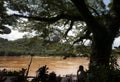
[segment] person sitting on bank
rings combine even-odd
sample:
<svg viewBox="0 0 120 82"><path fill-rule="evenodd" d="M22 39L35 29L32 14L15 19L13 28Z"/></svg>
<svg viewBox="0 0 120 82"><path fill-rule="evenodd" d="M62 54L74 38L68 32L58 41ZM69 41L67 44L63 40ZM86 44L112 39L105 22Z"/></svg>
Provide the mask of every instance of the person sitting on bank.
<svg viewBox="0 0 120 82"><path fill-rule="evenodd" d="M78 70L77 71L77 78L78 82L85 82L87 77L87 73L84 71L84 67L81 65L80 65Z"/></svg>

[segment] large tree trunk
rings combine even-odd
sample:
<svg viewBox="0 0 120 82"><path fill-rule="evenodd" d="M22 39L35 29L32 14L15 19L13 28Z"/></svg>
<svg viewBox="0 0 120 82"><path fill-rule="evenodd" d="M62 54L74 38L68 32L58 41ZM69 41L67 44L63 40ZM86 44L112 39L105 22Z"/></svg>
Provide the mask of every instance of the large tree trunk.
<svg viewBox="0 0 120 82"><path fill-rule="evenodd" d="M112 44L114 39L112 38L112 34L111 36L108 32L103 33L105 32L101 33L101 34L99 37L98 35L93 37L92 49L92 53L90 57L90 61L89 70L91 75L92 73L93 77L90 77L90 81L88 82L94 82L92 81L97 82L109 82L109 74L108 72L109 68L109 64L110 60L109 59L111 54L112 48ZM102 76L104 77L101 77Z"/></svg>
<svg viewBox="0 0 120 82"><path fill-rule="evenodd" d="M112 48L112 44L113 40L110 38L106 37L106 38L99 40L94 39L93 41L92 48L92 53L90 59L90 65L93 64L99 65L103 65L108 66L109 64L109 59L111 54Z"/></svg>

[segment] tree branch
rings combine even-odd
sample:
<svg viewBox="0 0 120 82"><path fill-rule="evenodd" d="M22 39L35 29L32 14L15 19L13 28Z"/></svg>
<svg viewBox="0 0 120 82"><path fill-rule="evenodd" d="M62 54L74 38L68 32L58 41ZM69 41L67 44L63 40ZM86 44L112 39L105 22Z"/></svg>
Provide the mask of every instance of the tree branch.
<svg viewBox="0 0 120 82"><path fill-rule="evenodd" d="M70 20L67 20L64 24L64 26L69 23Z"/></svg>
<svg viewBox="0 0 120 82"><path fill-rule="evenodd" d="M93 8L90 6L88 6L89 8L93 10L94 13L98 16L100 16L98 12Z"/></svg>
<svg viewBox="0 0 120 82"><path fill-rule="evenodd" d="M109 25L110 29L111 33L112 31L113 38L115 38L119 32L120 26L120 0L113 0L113 1L110 14L112 21L111 19L111 24Z"/></svg>
<svg viewBox="0 0 120 82"><path fill-rule="evenodd" d="M99 24L96 20L92 15L90 11L88 9L87 5L86 5L84 0L71 0L75 5L79 11L81 15L81 16L86 23L88 27L91 31L92 32L95 34L99 34L101 32L98 30L105 30L105 28ZM97 28L96 29L96 27L97 27Z"/></svg>
<svg viewBox="0 0 120 82"><path fill-rule="evenodd" d="M27 18L33 20L46 22L53 23L61 19L65 19L79 21L83 21L81 17L79 16L74 16L65 14L61 14L54 17L47 17L33 16L27 16L15 14L13 15L11 16L13 16Z"/></svg>
<svg viewBox="0 0 120 82"><path fill-rule="evenodd" d="M67 30L64 35L66 37L68 33L72 28L74 24L74 21L71 20L70 26Z"/></svg>
<svg viewBox="0 0 120 82"><path fill-rule="evenodd" d="M5 26L1 26L0 29L0 34L10 34L11 33L11 29Z"/></svg>
<svg viewBox="0 0 120 82"><path fill-rule="evenodd" d="M83 39L90 39L91 40L92 39L90 35L92 33L88 30L87 30L85 35L81 36L80 38L73 42L73 44L77 43L81 41L83 41Z"/></svg>
<svg viewBox="0 0 120 82"><path fill-rule="evenodd" d="M114 15L115 17L115 15L120 17L120 0L113 0L113 2L111 10L113 11Z"/></svg>

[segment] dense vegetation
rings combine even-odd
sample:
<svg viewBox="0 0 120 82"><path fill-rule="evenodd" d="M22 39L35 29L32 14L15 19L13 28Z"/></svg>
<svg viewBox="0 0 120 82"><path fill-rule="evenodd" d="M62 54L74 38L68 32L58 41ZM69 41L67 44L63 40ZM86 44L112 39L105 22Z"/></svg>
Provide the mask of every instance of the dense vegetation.
<svg viewBox="0 0 120 82"><path fill-rule="evenodd" d="M46 42L42 40L38 39L35 37L31 38L23 38L12 41L10 41L6 39L0 38L0 56L23 56L27 55L26 56L30 55L39 56L69 56L67 57L71 56L73 57L78 56L82 56L87 57L85 56L89 57L90 55L90 50L91 52L90 46L83 46L85 45L78 46L80 45L73 46L69 44L65 43L57 43L51 42L53 43L49 42ZM112 54L116 54L118 57L120 54L120 45L119 47L115 47L112 52Z"/></svg>
<svg viewBox="0 0 120 82"><path fill-rule="evenodd" d="M13 41L9 41L6 39L0 38L0 55L3 56L1 55L10 56L18 56L23 55L21 56L27 55L31 55L46 56L76 56L76 54L82 54L84 53L83 57L84 56L85 56L89 55L89 48L88 48L84 46L73 46L69 44L61 43L49 43L42 40L38 39L35 40L35 36L34 38L24 38Z"/></svg>

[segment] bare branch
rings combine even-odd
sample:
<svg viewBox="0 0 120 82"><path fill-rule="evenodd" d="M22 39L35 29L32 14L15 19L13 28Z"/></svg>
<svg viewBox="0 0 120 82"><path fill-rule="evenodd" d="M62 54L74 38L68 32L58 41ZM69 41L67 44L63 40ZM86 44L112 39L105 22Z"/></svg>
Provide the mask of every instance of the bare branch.
<svg viewBox="0 0 120 82"><path fill-rule="evenodd" d="M97 16L101 16L99 14L93 7L89 6L87 6L91 9L92 9Z"/></svg>
<svg viewBox="0 0 120 82"><path fill-rule="evenodd" d="M64 24L64 26L69 23L70 20L67 20Z"/></svg>
<svg viewBox="0 0 120 82"><path fill-rule="evenodd" d="M77 43L81 41L83 41L83 39L91 39L91 37L89 36L81 36L80 38L73 42L73 44Z"/></svg>
<svg viewBox="0 0 120 82"><path fill-rule="evenodd" d="M80 38L73 42L73 44L77 43L81 41L83 41L83 39L90 39L91 40L92 39L90 35L91 33L91 32L87 30L86 34L80 37Z"/></svg>
<svg viewBox="0 0 120 82"><path fill-rule="evenodd" d="M74 21L71 20L70 26L65 33L64 37L65 36L66 37L68 33L72 28L74 24Z"/></svg>

